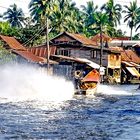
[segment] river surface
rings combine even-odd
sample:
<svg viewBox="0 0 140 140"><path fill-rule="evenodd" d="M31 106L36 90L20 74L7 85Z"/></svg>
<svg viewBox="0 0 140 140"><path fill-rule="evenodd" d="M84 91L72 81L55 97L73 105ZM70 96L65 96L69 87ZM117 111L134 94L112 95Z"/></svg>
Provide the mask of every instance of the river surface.
<svg viewBox="0 0 140 140"><path fill-rule="evenodd" d="M27 100L21 101L9 100L2 98L0 100L0 140L7 139L17 139L22 140L20 139L47 140L45 139L52 140L107 140L140 140L140 91L136 90L139 85L125 85L113 86L101 85L97 95L94 97L76 96L68 100L59 102L52 101L34 100Z"/></svg>

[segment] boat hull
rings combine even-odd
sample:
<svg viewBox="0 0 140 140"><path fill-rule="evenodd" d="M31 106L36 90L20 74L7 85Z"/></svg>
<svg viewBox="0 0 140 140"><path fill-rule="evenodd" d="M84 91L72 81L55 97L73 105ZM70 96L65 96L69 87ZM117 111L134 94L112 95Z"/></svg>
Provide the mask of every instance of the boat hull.
<svg viewBox="0 0 140 140"><path fill-rule="evenodd" d="M97 87L99 83L100 77L99 72L96 70L94 69L91 71L82 78L78 80L77 81L77 85L76 83L77 87L78 90L80 90L76 93L87 95L94 95L97 91Z"/></svg>
<svg viewBox="0 0 140 140"><path fill-rule="evenodd" d="M75 94L78 95L92 95L96 94L98 86L99 83L94 83L96 82L90 83L92 82L88 83L84 84L84 87L82 83L82 87L81 85L80 88L77 90L76 90ZM94 85L92 88L91 85ZM85 85L86 85L86 86L85 87Z"/></svg>

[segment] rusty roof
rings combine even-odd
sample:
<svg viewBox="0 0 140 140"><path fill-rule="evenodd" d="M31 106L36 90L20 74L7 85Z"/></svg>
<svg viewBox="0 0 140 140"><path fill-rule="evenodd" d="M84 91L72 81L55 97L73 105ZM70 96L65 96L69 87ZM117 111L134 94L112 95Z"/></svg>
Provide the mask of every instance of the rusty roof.
<svg viewBox="0 0 140 140"><path fill-rule="evenodd" d="M81 34L77 34L73 33L64 32L60 34L55 37L50 41L53 42L53 40L57 39L62 36L65 35L66 35L75 40L81 43L82 45L87 46L97 46L97 43L91 40L85 36Z"/></svg>
<svg viewBox="0 0 140 140"><path fill-rule="evenodd" d="M102 34L102 38L103 42L107 41L109 42L113 39L107 35L103 33ZM92 37L91 38L92 41L96 42L100 42L100 33L98 33L98 34Z"/></svg>
<svg viewBox="0 0 140 140"><path fill-rule="evenodd" d="M13 37L6 36L0 35L0 38L9 45L9 48L15 50L25 50L27 49L23 46Z"/></svg>
<svg viewBox="0 0 140 140"><path fill-rule="evenodd" d="M85 36L81 34L67 33L68 35L82 43L83 45L87 45L91 46L89 45L93 46L97 46L97 43L96 42L91 40Z"/></svg>
<svg viewBox="0 0 140 140"><path fill-rule="evenodd" d="M39 57L30 52L26 51L21 51L13 50L13 52L21 56L29 61L37 63L46 63L47 61L45 58Z"/></svg>
<svg viewBox="0 0 140 140"><path fill-rule="evenodd" d="M121 52L123 51L123 48L121 47L110 47L108 48L112 51L116 51Z"/></svg>
<svg viewBox="0 0 140 140"><path fill-rule="evenodd" d="M133 62L135 63L140 64L140 58L134 51L130 50L125 50L121 52L122 61Z"/></svg>
<svg viewBox="0 0 140 140"><path fill-rule="evenodd" d="M47 58L48 53L47 48L43 46L44 47L39 47L41 46L37 47L34 47L26 49L28 50L28 51L33 53L35 55L41 57ZM50 55L55 55L56 49L56 47L54 46L50 46Z"/></svg>
<svg viewBox="0 0 140 140"><path fill-rule="evenodd" d="M116 40L123 40L121 41L126 40L130 40L130 37L115 37L111 39Z"/></svg>

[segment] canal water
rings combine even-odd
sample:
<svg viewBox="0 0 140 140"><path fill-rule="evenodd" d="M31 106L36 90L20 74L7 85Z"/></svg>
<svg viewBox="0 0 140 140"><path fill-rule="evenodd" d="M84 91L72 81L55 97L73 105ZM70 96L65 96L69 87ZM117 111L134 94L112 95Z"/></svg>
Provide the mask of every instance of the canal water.
<svg viewBox="0 0 140 140"><path fill-rule="evenodd" d="M113 86L109 85L100 85L98 89L98 93L94 96L90 97L82 96L73 96L73 88L72 83L68 82L61 78L49 77L44 78L44 74L43 76L42 73L38 73L34 69L30 70L25 68L21 75L21 70L13 67L11 73L11 69L7 67L0 71L1 75L0 76L1 81L0 84L1 93L0 91L0 140L7 139L20 139L47 140L114 140L140 140L140 91L136 90L139 85L117 85Z"/></svg>

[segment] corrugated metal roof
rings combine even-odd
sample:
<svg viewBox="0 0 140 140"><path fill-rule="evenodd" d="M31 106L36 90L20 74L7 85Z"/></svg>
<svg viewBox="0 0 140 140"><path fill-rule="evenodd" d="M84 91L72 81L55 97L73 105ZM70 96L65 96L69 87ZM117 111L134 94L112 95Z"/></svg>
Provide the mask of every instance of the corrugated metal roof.
<svg viewBox="0 0 140 140"><path fill-rule="evenodd" d="M112 40L109 44L112 46L132 46L136 44L140 44L140 41L138 40Z"/></svg>
<svg viewBox="0 0 140 140"><path fill-rule="evenodd" d="M64 32L60 34L55 37L50 41L53 42L53 40L57 39L64 35L66 35L81 43L82 45L87 46L97 46L97 43L91 40L85 36L81 34L77 34L65 32ZM61 39L62 41L62 38ZM65 38L64 37L64 39L65 39ZM64 40L64 42L65 42L65 41Z"/></svg>
<svg viewBox="0 0 140 140"><path fill-rule="evenodd" d="M26 51L20 51L12 50L13 52L19 55L25 59L29 61L34 63L47 64L47 59L46 59L42 57L37 56L30 52ZM49 59L49 63L52 64L58 64L56 61L50 60Z"/></svg>
<svg viewBox="0 0 140 140"><path fill-rule="evenodd" d="M41 57L47 58L48 52L46 47L33 47L31 48L26 49L28 50L28 51L33 53L33 54L38 56ZM56 49L56 47L54 46L50 46L50 55L55 55Z"/></svg>
<svg viewBox="0 0 140 140"><path fill-rule="evenodd" d="M133 76L140 77L140 74L135 67L126 67L126 68Z"/></svg>
<svg viewBox="0 0 140 140"><path fill-rule="evenodd" d="M85 61L79 60L78 59L74 57L70 57L61 55L52 55L52 57L59 58L62 60L63 59L64 60L68 60L80 63L87 63Z"/></svg>
<svg viewBox="0 0 140 140"><path fill-rule="evenodd" d="M10 49L19 50L25 50L27 49L23 46L13 37L6 36L0 35L0 38L8 44Z"/></svg>
<svg viewBox="0 0 140 140"><path fill-rule="evenodd" d="M115 38L111 38L114 40L130 40L130 37L113 37Z"/></svg>
<svg viewBox="0 0 140 140"><path fill-rule="evenodd" d="M66 60L69 60L75 62L86 64L92 68L99 69L100 67L101 66L96 63L89 60L85 58L81 58L71 57L60 55L51 55L54 57Z"/></svg>
<svg viewBox="0 0 140 140"><path fill-rule="evenodd" d="M26 51L21 51L13 50L13 52L19 55L28 60L32 62L39 63L47 63L47 60L45 58L39 57L30 52Z"/></svg>
<svg viewBox="0 0 140 140"><path fill-rule="evenodd" d="M109 42L113 39L107 35L103 33L102 34L102 38L103 42L106 42L107 41ZM91 40L96 42L100 42L100 33L96 35L92 37L91 36Z"/></svg>
<svg viewBox="0 0 140 140"><path fill-rule="evenodd" d="M138 57L138 56L134 51L130 50L123 50L125 51L121 52L122 61L133 62L139 64L140 64L140 57Z"/></svg>
<svg viewBox="0 0 140 140"><path fill-rule="evenodd" d="M123 50L123 48L121 47L109 47L109 50L113 51L122 52Z"/></svg>
<svg viewBox="0 0 140 140"><path fill-rule="evenodd" d="M81 34L67 33L67 34L80 42L84 45L86 45L97 46L97 43L96 42L91 40L85 36Z"/></svg>

